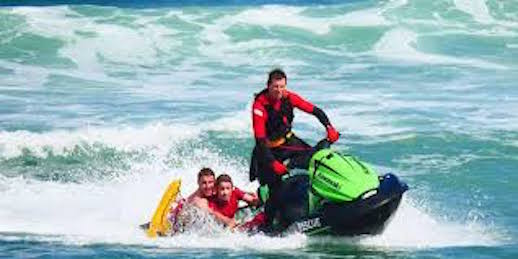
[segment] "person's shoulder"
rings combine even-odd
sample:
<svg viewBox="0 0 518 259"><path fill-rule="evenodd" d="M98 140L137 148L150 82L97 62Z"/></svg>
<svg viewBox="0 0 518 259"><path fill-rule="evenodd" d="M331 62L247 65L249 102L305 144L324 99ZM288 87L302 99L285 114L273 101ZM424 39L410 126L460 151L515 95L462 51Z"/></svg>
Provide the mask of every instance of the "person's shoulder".
<svg viewBox="0 0 518 259"><path fill-rule="evenodd" d="M254 105L260 105L262 106L268 103L268 98L267 100L266 95L264 92L260 92L262 93L257 94L254 101Z"/></svg>
<svg viewBox="0 0 518 259"><path fill-rule="evenodd" d="M289 98L300 98L300 95L295 92L291 90L286 90L286 97Z"/></svg>
<svg viewBox="0 0 518 259"><path fill-rule="evenodd" d="M286 94L286 98L291 102L297 102L301 100L302 99L300 95L295 92L291 91L288 91L287 89Z"/></svg>
<svg viewBox="0 0 518 259"><path fill-rule="evenodd" d="M193 201L197 198L199 198L199 193L197 189L196 191L195 191L186 198L188 199L186 199L188 203L194 202Z"/></svg>
<svg viewBox="0 0 518 259"><path fill-rule="evenodd" d="M266 110L265 105L267 105L268 102L265 96L262 95L255 99L255 100L252 106L252 108L253 114L258 116L263 117L265 113Z"/></svg>
<svg viewBox="0 0 518 259"><path fill-rule="evenodd" d="M188 203L191 204L199 208L207 208L209 205L209 200L207 198L203 198L201 197L195 196L191 202Z"/></svg>

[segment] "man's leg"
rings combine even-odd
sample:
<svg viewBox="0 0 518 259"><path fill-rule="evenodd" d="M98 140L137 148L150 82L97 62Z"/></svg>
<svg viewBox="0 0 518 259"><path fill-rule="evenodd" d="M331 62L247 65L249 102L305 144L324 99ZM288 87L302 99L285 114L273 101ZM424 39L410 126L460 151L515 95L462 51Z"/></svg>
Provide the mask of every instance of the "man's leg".
<svg viewBox="0 0 518 259"><path fill-rule="evenodd" d="M282 181L276 181L276 182L269 184L268 183L269 191L269 197L265 204L265 209L264 209L266 217L266 226L271 228L273 226L273 222L275 218L280 206L282 201L280 199L280 192Z"/></svg>
<svg viewBox="0 0 518 259"><path fill-rule="evenodd" d="M280 156L284 160L289 158L290 160L289 167L292 168L308 169L310 159L314 152L313 148L305 142L299 138L294 135L285 143L281 146L277 148L276 152L279 158Z"/></svg>

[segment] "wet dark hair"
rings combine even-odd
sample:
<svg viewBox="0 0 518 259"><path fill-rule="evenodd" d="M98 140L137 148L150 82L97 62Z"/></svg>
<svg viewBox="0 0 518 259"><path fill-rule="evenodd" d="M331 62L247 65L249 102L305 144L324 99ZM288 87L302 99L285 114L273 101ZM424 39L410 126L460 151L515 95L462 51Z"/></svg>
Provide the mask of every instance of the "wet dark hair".
<svg viewBox="0 0 518 259"><path fill-rule="evenodd" d="M218 176L216 180L216 186L220 186L218 185L223 182L227 182L231 183L232 187L233 185L232 180L230 176L226 174L222 174Z"/></svg>
<svg viewBox="0 0 518 259"><path fill-rule="evenodd" d="M199 171L198 176L198 181L200 180L202 176L210 176L215 177L215 173L211 170L213 169L207 168L203 168Z"/></svg>
<svg viewBox="0 0 518 259"><path fill-rule="evenodd" d="M286 79L287 82L287 77L285 72L281 69L280 68L276 68L269 72L268 77L267 85L269 85L271 84L273 80Z"/></svg>

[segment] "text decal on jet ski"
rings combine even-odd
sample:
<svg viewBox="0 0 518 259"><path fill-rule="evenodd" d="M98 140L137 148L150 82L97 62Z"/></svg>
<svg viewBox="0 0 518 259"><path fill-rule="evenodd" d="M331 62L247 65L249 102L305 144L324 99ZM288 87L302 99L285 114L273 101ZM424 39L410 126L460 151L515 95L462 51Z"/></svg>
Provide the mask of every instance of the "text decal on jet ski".
<svg viewBox="0 0 518 259"><path fill-rule="evenodd" d="M302 232L307 232L305 231L311 230L315 228L321 227L322 225L319 218L318 217L316 218L311 219L296 223L297 225L297 229Z"/></svg>
<svg viewBox="0 0 518 259"><path fill-rule="evenodd" d="M318 177L335 188L336 189L340 189L340 185L339 183L334 181L323 174L324 173L319 172L317 175Z"/></svg>
<svg viewBox="0 0 518 259"><path fill-rule="evenodd" d="M317 172L319 167L321 166L338 175L340 174L337 172L332 168L321 162L321 161L323 158L320 160L315 160L315 167L314 174L317 173L316 175L316 176L320 178L325 182L329 184L336 189L340 189L340 184L337 182L324 175L322 172Z"/></svg>

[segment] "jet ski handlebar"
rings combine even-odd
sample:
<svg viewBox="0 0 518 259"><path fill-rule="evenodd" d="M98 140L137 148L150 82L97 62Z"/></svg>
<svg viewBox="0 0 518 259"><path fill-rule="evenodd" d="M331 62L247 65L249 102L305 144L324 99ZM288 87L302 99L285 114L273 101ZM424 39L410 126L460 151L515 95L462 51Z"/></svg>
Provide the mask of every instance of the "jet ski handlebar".
<svg viewBox="0 0 518 259"><path fill-rule="evenodd" d="M318 142L313 148L316 152L317 151L322 149L329 148L331 146L331 142L326 138L324 138Z"/></svg>

